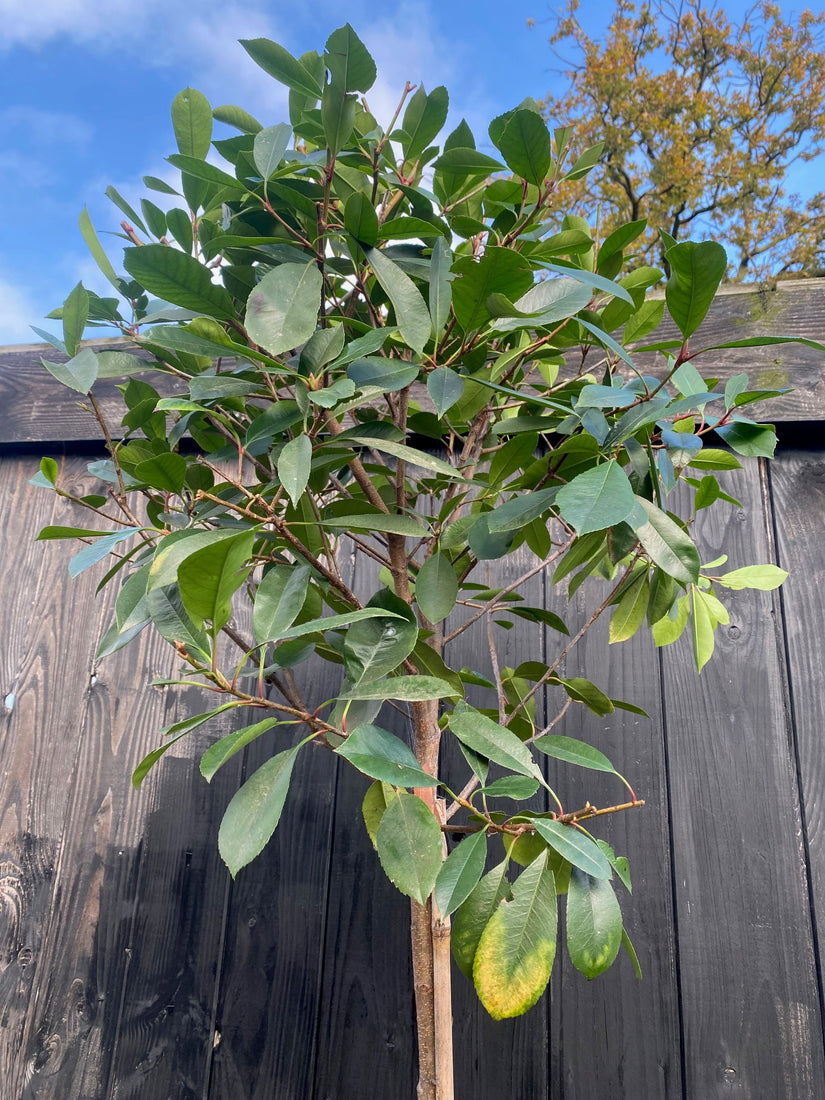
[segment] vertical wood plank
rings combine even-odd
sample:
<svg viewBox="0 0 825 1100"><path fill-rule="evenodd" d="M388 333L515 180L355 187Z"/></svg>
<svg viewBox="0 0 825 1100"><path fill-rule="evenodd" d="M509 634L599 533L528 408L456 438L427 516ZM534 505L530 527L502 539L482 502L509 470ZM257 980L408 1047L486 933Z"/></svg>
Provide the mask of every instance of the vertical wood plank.
<svg viewBox="0 0 825 1100"><path fill-rule="evenodd" d="M717 633L717 651L698 679L691 667L686 638L664 660L665 715L671 773L676 905L685 1035L686 1095L712 1100L738 1089L745 1095L804 1099L818 1094L825 1075L794 760L790 747L783 684L782 656L775 626L773 593L722 593L732 621ZM753 463L737 477L735 492L747 507L704 517L700 537L706 561L724 550L730 557L726 569L770 560L758 467Z"/></svg>
<svg viewBox="0 0 825 1100"><path fill-rule="evenodd" d="M580 704L573 704L554 732L581 739L603 751L634 788L646 806L593 821L591 831L629 859L634 894L628 894L615 875L613 881L627 931L638 954L644 980L636 980L624 949L609 970L590 983L572 967L562 935L557 953L562 979L554 1020L553 1038L561 1083L558 1094L569 1100L600 1100L606 1095L617 1098L655 1097L659 1100L682 1098L678 983L673 908L665 753L662 729L659 660L651 639L643 632L627 642L608 646L609 610L595 623L568 658L565 674L589 677L612 698L623 699L647 710L648 719L618 708L602 719ZM559 764L556 770L558 790L566 809L572 810L590 801L596 806L624 803L630 795L616 777ZM610 589L598 583L588 590L586 583L574 596L580 622L584 623ZM565 696L556 688L553 697L558 705Z"/></svg>
<svg viewBox="0 0 825 1100"><path fill-rule="evenodd" d="M821 999L825 940L825 759L822 748L822 736L825 725L825 697L821 688L825 663L825 555L823 551L823 517L825 513L825 453L818 451L781 451L770 467L771 496L777 537L778 563L790 573L780 593L789 665L789 686L805 826L805 847L809 869L811 898L818 956L817 972Z"/></svg>

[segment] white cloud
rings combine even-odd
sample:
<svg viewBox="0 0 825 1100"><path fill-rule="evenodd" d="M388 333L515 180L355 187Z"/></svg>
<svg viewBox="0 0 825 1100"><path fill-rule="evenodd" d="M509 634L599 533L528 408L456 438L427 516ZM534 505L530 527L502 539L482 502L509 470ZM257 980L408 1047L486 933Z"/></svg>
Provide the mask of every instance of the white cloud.
<svg viewBox="0 0 825 1100"><path fill-rule="evenodd" d="M8 271L0 265L0 346L37 342L39 338L33 333L30 327L32 320L37 318L38 308L34 302L33 296L27 287L18 285L8 277Z"/></svg>

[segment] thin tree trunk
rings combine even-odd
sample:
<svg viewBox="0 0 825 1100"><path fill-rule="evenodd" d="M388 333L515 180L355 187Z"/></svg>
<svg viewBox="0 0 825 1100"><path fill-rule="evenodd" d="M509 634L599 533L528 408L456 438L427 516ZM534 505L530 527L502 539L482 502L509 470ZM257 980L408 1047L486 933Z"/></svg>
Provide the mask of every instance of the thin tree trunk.
<svg viewBox="0 0 825 1100"><path fill-rule="evenodd" d="M416 901L411 901L411 941L418 1043L419 1075L416 1100L454 1100L453 1070L451 973L450 950L450 922L436 916L432 896L423 907ZM416 755L423 769L435 776L437 772L440 736L437 700L413 704L415 744ZM436 800L433 787L415 791L430 807L439 824L443 824L443 805Z"/></svg>

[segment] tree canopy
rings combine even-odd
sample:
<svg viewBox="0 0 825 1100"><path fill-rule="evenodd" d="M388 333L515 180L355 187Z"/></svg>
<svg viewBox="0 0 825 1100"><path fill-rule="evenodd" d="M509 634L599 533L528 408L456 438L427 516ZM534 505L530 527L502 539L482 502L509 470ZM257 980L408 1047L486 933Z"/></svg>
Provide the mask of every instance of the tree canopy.
<svg viewBox="0 0 825 1100"><path fill-rule="evenodd" d="M550 40L569 83L561 95L549 94L542 105L552 123L573 125L582 143L604 142L599 168L579 184L580 200L592 222L599 218L604 234L623 221L647 218L648 228L644 241L646 262L658 263L667 245L658 243L658 228L676 240L709 233L726 246L736 281L819 274L825 265L825 195L821 191L804 201L787 190L790 169L818 157L825 147L825 16L806 11L785 21L778 5L763 0L748 11L738 25L723 10L698 0L653 0L638 5L629 0L617 0L603 35L591 35L578 15L579 0L570 0L555 19Z"/></svg>

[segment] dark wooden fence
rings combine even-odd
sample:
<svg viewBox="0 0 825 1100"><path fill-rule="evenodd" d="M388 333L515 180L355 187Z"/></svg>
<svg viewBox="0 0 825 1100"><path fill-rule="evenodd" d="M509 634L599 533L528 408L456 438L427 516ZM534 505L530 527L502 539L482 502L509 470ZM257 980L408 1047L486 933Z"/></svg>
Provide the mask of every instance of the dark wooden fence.
<svg viewBox="0 0 825 1100"><path fill-rule="evenodd" d="M357 1100L406 1100L414 1095L414 1038L405 899L383 877L361 823L359 807L366 783L321 751L305 753L277 835L260 859L231 882L216 853L216 832L224 807L242 777L268 749L257 745L207 787L193 763L215 732L194 733L134 792L128 779L137 760L157 743L157 728L200 706L198 694L147 686L172 668L168 651L146 632L136 644L96 665L95 648L112 615L112 594L96 596L93 570L70 582L65 546L32 542L42 524L71 522L72 511L51 494L28 485L42 453L59 457L68 476L84 483L86 456L102 453L92 422L38 365L39 347L3 352L0 376L0 1095L3 1100ZM683 651L657 653L645 638L608 649L603 628L588 635L575 659L613 692L646 707L651 721L621 711L600 720L581 708L568 712L565 733L590 738L633 780L646 808L611 819L605 836L630 859L636 892L622 904L645 974L637 983L625 958L592 984L574 972L560 947L549 996L521 1020L495 1024L484 1015L462 975L456 974L455 1027L459 1100L603 1100L609 1098L807 1100L825 1097L821 939L825 917L825 845L822 790L825 779L825 450L825 357L811 348L780 347L719 357L720 375L747 369L761 385L787 374L796 389L770 411L780 423L781 452L772 464L754 464L729 487L744 503L702 527L707 559L723 546L733 565L772 560L792 571L781 594L735 593L714 661L697 678ZM765 331L825 339L825 283L813 281L724 296L714 307L709 332L720 340ZM512 665L550 644L536 627L509 633L501 659ZM574 769L562 786L571 807L600 788ZM479 635L464 642L466 664L484 667L485 643ZM532 596L559 604L538 578ZM583 596L567 614L585 615Z"/></svg>

